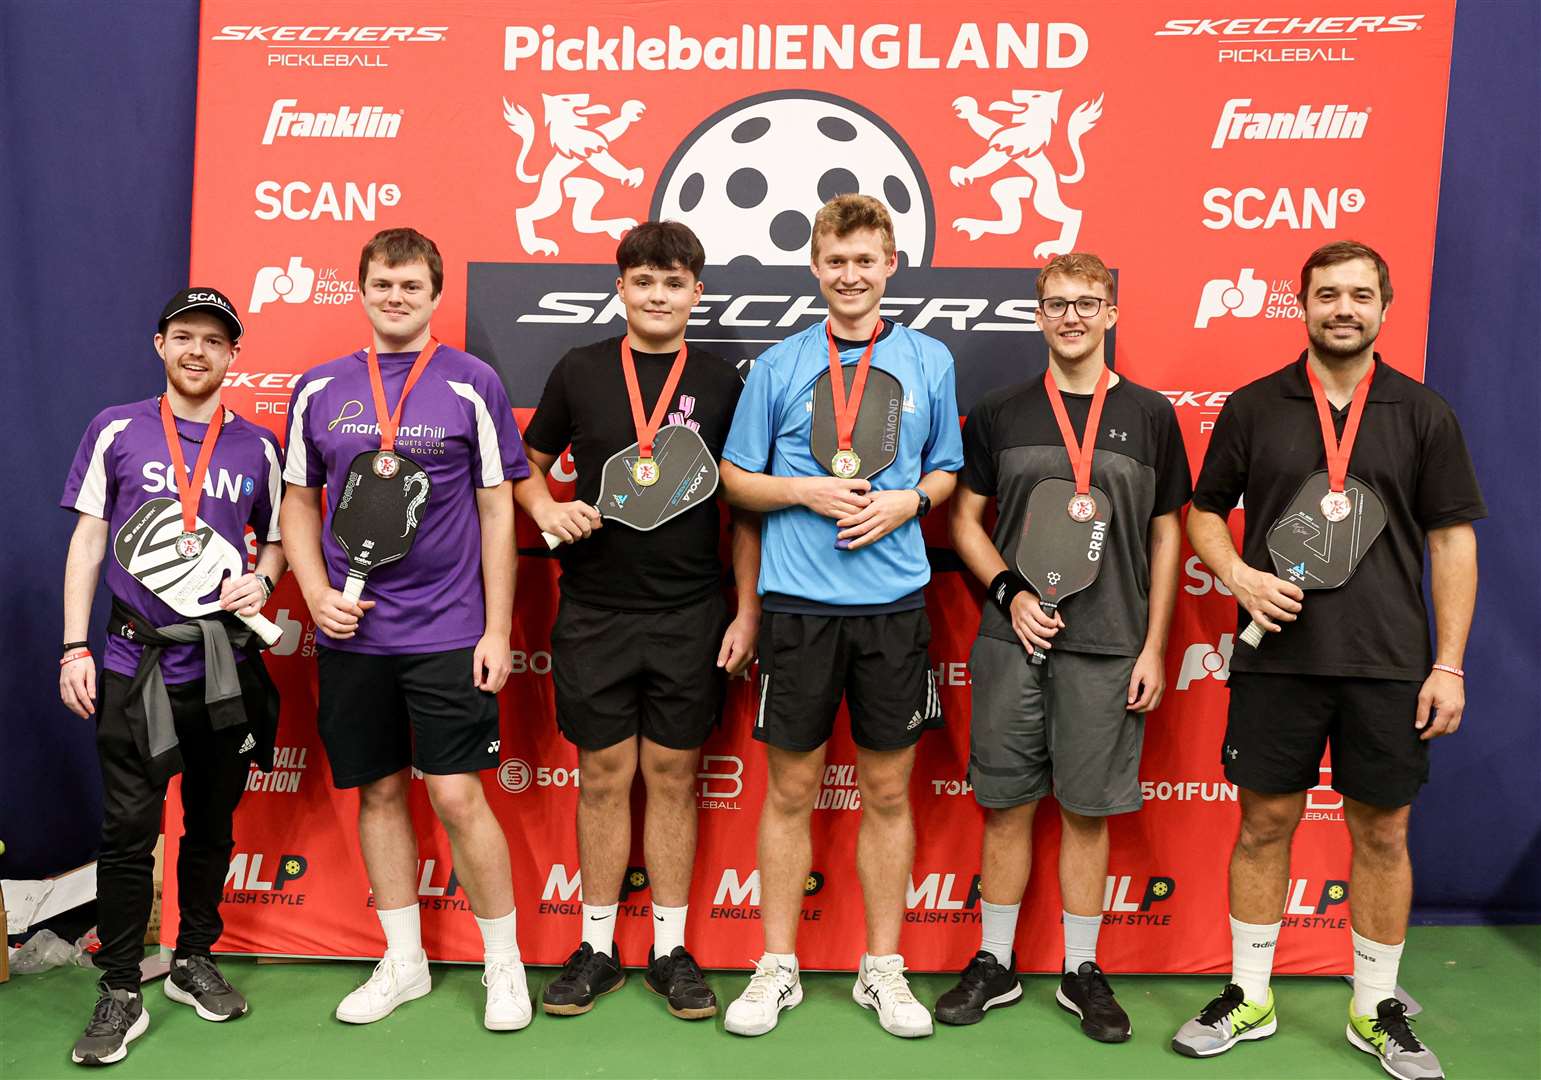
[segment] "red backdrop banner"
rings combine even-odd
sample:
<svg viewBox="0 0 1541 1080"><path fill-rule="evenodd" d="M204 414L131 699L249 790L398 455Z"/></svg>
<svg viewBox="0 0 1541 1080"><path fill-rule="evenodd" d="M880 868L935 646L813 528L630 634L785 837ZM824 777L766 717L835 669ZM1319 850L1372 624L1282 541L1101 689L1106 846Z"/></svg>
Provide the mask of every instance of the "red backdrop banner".
<svg viewBox="0 0 1541 1080"><path fill-rule="evenodd" d="M955 5L780 2L772 22L672 0L636 7L607 0L549 10L466 3L269 3L205 0L201 34L191 275L246 304L243 352L227 379L227 403L281 432L292 382L310 366L368 343L355 281L357 251L376 229L410 224L436 239L447 262L436 336L494 364L523 423L560 352L624 327L613 289L615 238L634 221L663 215L692 224L708 250L704 297L689 334L740 364L825 313L806 260L811 213L832 193L861 189L893 207L902 262L883 311L948 343L965 412L986 389L1041 372L1045 346L1032 324L1034 267L1068 249L1097 251L1119 276L1118 370L1174 400L1195 470L1227 393L1293 358L1302 340L1294 281L1306 252L1327 239L1352 235L1380 249L1395 270L1397 301L1379 348L1401 370L1422 377L1454 3L1127 3L1093 0L1063 9L1003 1L972 22ZM1168 695L1146 729L1143 812L1114 819L1100 958L1110 971L1228 971L1225 872L1238 809L1218 763L1235 606L1218 581L1186 550L1167 659ZM269 661L284 695L278 769L251 775L227 881L225 950L313 956L377 956L383 947L356 841L356 794L332 789L315 726L314 630L297 589L285 580L269 610L286 632ZM502 695L501 765L484 783L511 843L522 952L533 963L559 963L577 942L576 753L555 729L549 653L558 569L523 516L511 679ZM922 742L912 790L918 839L901 949L915 969L959 969L977 946L979 812L966 785L970 649L982 594L947 550L944 522L932 521L929 610L948 727ZM701 826L688 942L707 967L749 966L761 948L754 832L765 785L764 756L749 734L749 677L734 681L724 724L704 749L699 780ZM808 968L853 968L864 944L853 851L860 810L849 734L835 736L814 816L815 855L798 950ZM1347 971L1347 838L1326 762L1297 839L1278 972ZM479 960L482 946L421 784L413 786L426 949L435 960ZM1023 969L1058 969L1057 814L1039 814L1035 867L1016 944ZM643 963L649 944L647 874L637 849L625 884L618 935L623 962ZM167 875L165 936L176 933L175 877ZM175 852L181 809L172 790L167 854ZM552 479L565 490L574 476L564 456Z"/></svg>

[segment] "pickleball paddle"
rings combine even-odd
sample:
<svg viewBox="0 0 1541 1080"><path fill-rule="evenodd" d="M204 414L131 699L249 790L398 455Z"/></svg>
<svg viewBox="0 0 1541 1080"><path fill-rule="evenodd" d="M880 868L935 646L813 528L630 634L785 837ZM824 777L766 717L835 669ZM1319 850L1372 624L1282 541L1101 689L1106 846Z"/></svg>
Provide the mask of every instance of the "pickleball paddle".
<svg viewBox="0 0 1541 1080"><path fill-rule="evenodd" d="M332 517L332 534L348 558L348 573L342 592L348 601L358 601L367 578L377 568L404 558L411 549L430 490L430 480L419 464L396 452L363 451L352 460ZM383 457L393 459L383 464L378 459Z"/></svg>
<svg viewBox="0 0 1541 1080"><path fill-rule="evenodd" d="M1277 576L1307 591L1339 588L1351 578L1363 556L1384 529L1388 517L1380 497L1361 480L1349 474L1342 494L1348 499L1348 515L1337 522L1329 520L1322 504L1330 489L1328 472L1324 470L1309 475L1267 534L1268 549ZM1259 647L1267 631L1255 618L1239 637L1253 648Z"/></svg>
<svg viewBox="0 0 1541 1080"><path fill-rule="evenodd" d="M114 540L114 554L120 566L178 614L192 618L224 610L219 603L220 584L226 576L238 577L245 572L245 553L197 517L195 532L201 543L198 555L187 559L177 552L177 544L184 531L181 505L178 499L162 497L148 500L127 519ZM259 613L249 616L232 612L270 647L281 639L282 629Z"/></svg>
<svg viewBox="0 0 1541 1080"><path fill-rule="evenodd" d="M1050 617L1067 598L1090 587L1097 578L1107 552L1112 505L1106 494L1094 485L1087 492L1095 504L1095 512L1082 522L1068 512L1073 500L1079 499L1073 480L1051 477L1040 481L1030 493L1016 552L1016 569L1037 593L1042 610ZM1035 666L1044 663L1047 654L1036 646L1030 658Z"/></svg>
<svg viewBox="0 0 1541 1080"><path fill-rule="evenodd" d="M656 464L656 480L643 485L636 474L640 446L637 442L611 456L603 467L596 507L602 517L641 531L650 531L714 497L719 481L717 461L697 431L686 425L674 424L659 428L654 439L653 459ZM553 533L541 532L549 548L555 549L564 541Z"/></svg>

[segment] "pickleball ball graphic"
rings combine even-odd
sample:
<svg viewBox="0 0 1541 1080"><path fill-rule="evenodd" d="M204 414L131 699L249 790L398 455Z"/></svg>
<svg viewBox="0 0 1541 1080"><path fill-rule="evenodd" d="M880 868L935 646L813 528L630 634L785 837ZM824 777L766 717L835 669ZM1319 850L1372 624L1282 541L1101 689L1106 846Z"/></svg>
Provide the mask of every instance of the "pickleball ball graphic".
<svg viewBox="0 0 1541 1080"><path fill-rule="evenodd" d="M848 99L813 91L779 91L738 100L702 122L682 143L662 173L652 209L653 219L673 219L690 226L702 240L709 264L807 265L813 218L820 206L837 195L858 192L880 198L892 215L901 267L929 265L934 233L931 193L917 161L903 139L881 118Z"/></svg>

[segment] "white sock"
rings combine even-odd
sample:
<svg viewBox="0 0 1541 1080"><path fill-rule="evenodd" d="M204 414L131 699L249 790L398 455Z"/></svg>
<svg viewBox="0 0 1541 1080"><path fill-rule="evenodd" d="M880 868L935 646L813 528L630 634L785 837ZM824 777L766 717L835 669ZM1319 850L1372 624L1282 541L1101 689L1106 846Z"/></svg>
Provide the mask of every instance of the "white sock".
<svg viewBox="0 0 1541 1080"><path fill-rule="evenodd" d="M799 969L798 960L796 954L779 954L766 952L763 957L771 959L776 963L778 967L790 970L796 975Z"/></svg>
<svg viewBox="0 0 1541 1080"><path fill-rule="evenodd" d="M1243 989L1246 1000L1259 1004L1266 1003L1275 949L1282 922L1270 924L1249 924L1230 917L1233 956L1232 982Z"/></svg>
<svg viewBox="0 0 1541 1080"><path fill-rule="evenodd" d="M476 921L484 941L484 958L487 963L498 961L517 961L520 955L516 937L516 910L511 910L507 915L494 919L483 919L477 916Z"/></svg>
<svg viewBox="0 0 1541 1080"><path fill-rule="evenodd" d="M1010 966L1021 904L1000 905L981 900L981 950L991 953L1001 966Z"/></svg>
<svg viewBox="0 0 1541 1080"><path fill-rule="evenodd" d="M1353 976L1353 1011L1356 1016L1376 1015L1379 1002L1395 996L1399 963L1405 944L1388 945L1373 941L1351 930L1354 955Z"/></svg>
<svg viewBox="0 0 1541 1080"><path fill-rule="evenodd" d="M659 958L667 956L677 947L683 947L685 943L685 929L688 906L668 907L653 903L651 907L653 919L655 956Z"/></svg>
<svg viewBox="0 0 1541 1080"><path fill-rule="evenodd" d="M1080 916L1062 910L1065 949L1064 962L1064 971L1073 974L1077 972L1081 964L1087 962L1095 963L1098 934L1102 923L1102 916Z"/></svg>
<svg viewBox="0 0 1541 1080"><path fill-rule="evenodd" d="M583 924L583 941L589 944L595 952L613 956L613 940L618 908L618 903L602 906L592 906L585 903L581 905Z"/></svg>
<svg viewBox="0 0 1541 1080"><path fill-rule="evenodd" d="M388 910L375 908L386 937L386 954L399 959L414 959L422 953L419 906L415 903L406 907Z"/></svg>

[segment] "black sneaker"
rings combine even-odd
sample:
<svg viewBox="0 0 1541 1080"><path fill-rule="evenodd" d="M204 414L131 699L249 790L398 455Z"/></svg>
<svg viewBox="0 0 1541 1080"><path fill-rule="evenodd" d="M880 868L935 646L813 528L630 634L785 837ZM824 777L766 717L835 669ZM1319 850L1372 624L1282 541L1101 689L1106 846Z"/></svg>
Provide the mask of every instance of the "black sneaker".
<svg viewBox="0 0 1541 1080"><path fill-rule="evenodd" d="M661 958L656 958L651 948L649 954L649 966L645 976L645 983L649 989L667 999L669 1012L676 1017L693 1020L709 1018L715 1015L718 1009L717 1000L712 990L705 984L701 970L692 956L682 945Z"/></svg>
<svg viewBox="0 0 1541 1080"><path fill-rule="evenodd" d="M1132 1034L1128 1016L1115 1000L1113 991L1098 964L1088 961L1082 963L1076 973L1066 973L1056 994L1057 1001L1064 1008L1080 1018L1082 1031L1089 1037L1099 1042L1120 1043L1128 1040Z"/></svg>
<svg viewBox="0 0 1541 1080"><path fill-rule="evenodd" d="M144 1033L149 1025L149 1016L144 1008L142 995L129 990L104 988L85 1031L73 1048L72 1059L77 1064L98 1066L116 1063L126 1057L128 1044Z"/></svg>
<svg viewBox="0 0 1541 1080"><path fill-rule="evenodd" d="M248 1002L224 977L212 958L206 955L194 955L183 959L175 960L163 985L165 995L172 1001L194 1007L199 1017L208 1021L219 1022L242 1016L248 1011Z"/></svg>
<svg viewBox="0 0 1541 1080"><path fill-rule="evenodd" d="M541 1008L550 1015L580 1015L591 1010L597 997L622 987L625 980L624 972L612 956L597 952L585 941L564 963L561 974L544 988Z"/></svg>
<svg viewBox="0 0 1541 1080"><path fill-rule="evenodd" d="M1014 953L1009 967L1000 965L992 953L982 950L976 954L962 973L959 984L942 995L935 1004L935 1019L950 1025L967 1025L979 1022L989 1008L1015 1004L1022 997L1022 987L1016 974Z"/></svg>

